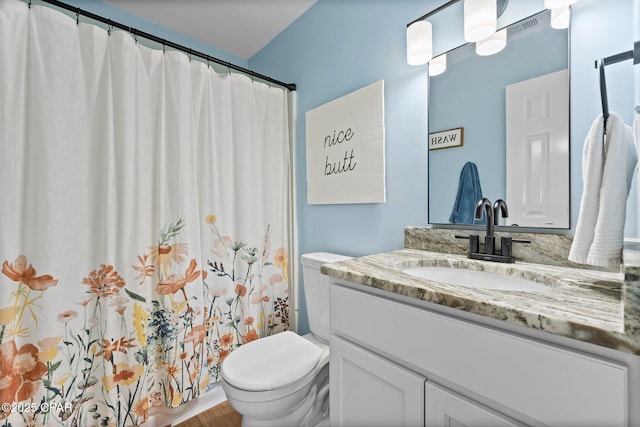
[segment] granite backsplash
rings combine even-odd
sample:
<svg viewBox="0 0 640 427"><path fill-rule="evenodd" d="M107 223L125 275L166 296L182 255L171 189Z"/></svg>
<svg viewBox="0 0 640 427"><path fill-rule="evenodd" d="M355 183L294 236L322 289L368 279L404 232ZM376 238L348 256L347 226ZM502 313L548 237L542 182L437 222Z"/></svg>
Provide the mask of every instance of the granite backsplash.
<svg viewBox="0 0 640 427"><path fill-rule="evenodd" d="M622 272L621 268L604 268L573 263L568 260L568 256L574 236L563 234L551 234L520 232L506 232L498 231L494 233L498 245L501 237L509 236L515 239L530 240L531 244L513 244L513 253L517 261L556 266L560 266L601 271L616 272ZM412 249L455 254L466 254L468 250L468 240L455 238L455 234L466 236L473 234L479 234L482 242L484 231L479 233L474 230L424 227L406 227L404 237L404 245L406 249Z"/></svg>

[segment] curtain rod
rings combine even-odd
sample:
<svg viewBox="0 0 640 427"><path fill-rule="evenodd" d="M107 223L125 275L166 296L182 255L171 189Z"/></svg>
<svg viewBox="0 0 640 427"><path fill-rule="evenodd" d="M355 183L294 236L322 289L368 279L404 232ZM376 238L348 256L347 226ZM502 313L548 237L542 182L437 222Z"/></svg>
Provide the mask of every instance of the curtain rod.
<svg viewBox="0 0 640 427"><path fill-rule="evenodd" d="M201 58L218 64L250 76L255 77L285 88L291 91L296 91L296 84L292 83L285 83L228 62L220 59L159 37L101 16L57 0L40 0L44 2L89 18L96 21L106 24L111 27L119 28L134 35L134 37L140 36L163 45ZM29 1L29 8L33 2Z"/></svg>

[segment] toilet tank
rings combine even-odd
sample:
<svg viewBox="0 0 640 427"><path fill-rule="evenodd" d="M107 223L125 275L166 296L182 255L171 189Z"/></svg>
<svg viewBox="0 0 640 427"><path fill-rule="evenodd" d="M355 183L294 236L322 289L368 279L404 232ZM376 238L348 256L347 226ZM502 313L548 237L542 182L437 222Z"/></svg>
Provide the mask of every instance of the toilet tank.
<svg viewBox="0 0 640 427"><path fill-rule="evenodd" d="M329 289L330 277L320 273L320 267L324 264L346 260L352 258L345 256L331 253L321 252L316 252L302 255L301 259L303 275L303 281L308 319L311 332L318 339L325 342L329 342Z"/></svg>

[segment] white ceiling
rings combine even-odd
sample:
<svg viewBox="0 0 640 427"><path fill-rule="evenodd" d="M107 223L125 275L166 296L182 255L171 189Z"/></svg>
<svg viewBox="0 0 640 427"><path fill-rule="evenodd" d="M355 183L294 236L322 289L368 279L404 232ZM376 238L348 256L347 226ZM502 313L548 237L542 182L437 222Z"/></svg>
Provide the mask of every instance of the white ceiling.
<svg viewBox="0 0 640 427"><path fill-rule="evenodd" d="M104 0L105 2L138 16L207 44L243 59L249 59L313 5L318 0L149 0Z"/></svg>

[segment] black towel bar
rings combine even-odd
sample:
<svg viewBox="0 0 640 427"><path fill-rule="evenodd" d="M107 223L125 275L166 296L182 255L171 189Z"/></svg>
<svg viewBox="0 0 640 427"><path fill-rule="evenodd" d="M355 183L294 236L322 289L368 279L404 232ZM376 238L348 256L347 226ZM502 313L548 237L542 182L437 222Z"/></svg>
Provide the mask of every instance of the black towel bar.
<svg viewBox="0 0 640 427"><path fill-rule="evenodd" d="M594 63L594 68L598 68L598 67L601 60L605 66L617 63L625 60L632 59L634 64L640 64L640 41L635 41L633 49L603 58L600 60L595 60Z"/></svg>
<svg viewBox="0 0 640 427"><path fill-rule="evenodd" d="M595 68L599 68L599 78L602 109L605 125L609 116L608 103L605 74L604 67L613 64L626 60L633 59L633 64L640 64L640 41L635 41L633 50L623 52L610 56L595 61Z"/></svg>

